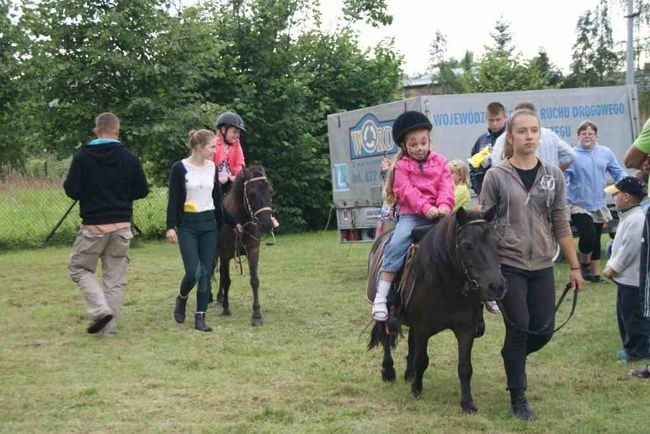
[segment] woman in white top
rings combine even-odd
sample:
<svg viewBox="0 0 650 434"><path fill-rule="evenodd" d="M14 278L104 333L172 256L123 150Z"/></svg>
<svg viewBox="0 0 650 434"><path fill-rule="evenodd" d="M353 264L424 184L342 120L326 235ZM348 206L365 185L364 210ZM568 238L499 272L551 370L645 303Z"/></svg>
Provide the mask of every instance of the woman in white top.
<svg viewBox="0 0 650 434"><path fill-rule="evenodd" d="M195 326L197 330L208 332L212 330L205 322L205 315L209 301L212 270L216 251L218 231L224 223L224 215L221 202L222 196L219 182L215 182L216 176L215 165L212 160L215 152L215 134L208 130L194 130L189 133L187 145L192 154L187 158L177 162L172 167L169 182L169 198L167 212L167 225L166 238L172 243L179 245L185 270L185 274L180 285L180 293L176 299L174 314L175 321L182 324L185 319L185 309L189 293L198 281L197 296L197 307L195 317Z"/></svg>

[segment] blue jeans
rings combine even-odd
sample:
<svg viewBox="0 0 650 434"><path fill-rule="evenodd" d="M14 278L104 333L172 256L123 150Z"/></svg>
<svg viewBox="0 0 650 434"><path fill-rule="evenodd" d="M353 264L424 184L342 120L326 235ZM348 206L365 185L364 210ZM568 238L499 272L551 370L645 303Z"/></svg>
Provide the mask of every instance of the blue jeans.
<svg viewBox="0 0 650 434"><path fill-rule="evenodd" d="M431 221L423 216L415 214L409 214L405 215L401 215L396 226L391 239L385 249L383 263L381 272L395 272L399 271L403 264L407 252L412 240L411 233L414 228L418 226L431 224Z"/></svg>

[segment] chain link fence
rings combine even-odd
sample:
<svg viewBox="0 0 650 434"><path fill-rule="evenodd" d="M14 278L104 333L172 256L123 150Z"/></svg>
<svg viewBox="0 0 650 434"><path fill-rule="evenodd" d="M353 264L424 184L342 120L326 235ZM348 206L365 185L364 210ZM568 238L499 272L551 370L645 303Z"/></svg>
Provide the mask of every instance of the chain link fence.
<svg viewBox="0 0 650 434"><path fill-rule="evenodd" d="M32 159L27 162L24 169L20 170L5 169L0 180L0 251L11 249L40 247L45 245L71 243L80 224L78 204L73 205L73 201L65 195L62 185L71 160ZM152 188L147 198L135 202L133 220L135 233L146 238L160 238L164 236L167 193L166 188ZM52 233L60 221L58 228Z"/></svg>

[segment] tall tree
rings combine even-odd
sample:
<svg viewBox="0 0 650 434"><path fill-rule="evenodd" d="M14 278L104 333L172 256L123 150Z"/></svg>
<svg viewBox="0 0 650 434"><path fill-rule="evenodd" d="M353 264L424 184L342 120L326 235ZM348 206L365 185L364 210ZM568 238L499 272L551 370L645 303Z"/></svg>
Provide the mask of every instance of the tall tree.
<svg viewBox="0 0 650 434"><path fill-rule="evenodd" d="M431 92L435 94L447 94L462 93L464 90L461 71L459 62L455 59L447 56L447 41L446 37L441 31L437 30L431 43L429 50L429 65L428 72L432 74L432 79Z"/></svg>
<svg viewBox="0 0 650 434"><path fill-rule="evenodd" d="M94 116L103 111L114 111L122 120L122 137L128 146L137 150L143 158L153 163L149 169L159 181L165 178L170 162L184 153L182 144L189 129L209 124L217 109L202 103L197 85L205 70L214 75L220 64L216 61L222 46L214 37L210 25L202 20L196 9L190 8L174 18L168 14L170 4L165 0L153 0L148 2L89 0L29 0L24 4L22 22L29 36L29 43L23 48L26 70L25 79L33 85L35 91L31 94L29 112L40 124L38 142L50 150L66 155L90 138Z"/></svg>
<svg viewBox="0 0 650 434"><path fill-rule="evenodd" d="M485 47L487 52L502 56L509 57L513 55L515 49L512 42L512 35L510 31L511 23L507 21L502 17L497 20L494 28L495 32L489 34L493 40L493 45Z"/></svg>
<svg viewBox="0 0 650 434"><path fill-rule="evenodd" d="M554 87L559 87L563 81L563 75L559 68L551 62L545 49L539 48L538 55L530 60L530 65L536 69L541 77L547 81L549 86Z"/></svg>
<svg viewBox="0 0 650 434"><path fill-rule="evenodd" d="M230 88L231 95L222 94L220 101L232 101L231 107L241 112L250 128L243 139L247 161L264 163L276 187L275 201L284 224L296 227L317 227L325 220L331 199L331 184L325 121L327 114L384 102L391 99L399 83L399 60L390 44L384 44L371 51L361 51L355 34L346 21L334 34L326 35L317 30L302 32L297 28L313 11L311 2L297 2L293 0L251 0L232 10L227 2L216 8L218 35L221 40L232 41L233 47L227 51L234 54L239 86L214 86L210 88ZM213 102L218 95L210 90L209 97ZM383 12L374 10L373 15L381 16Z"/></svg>
<svg viewBox="0 0 650 434"><path fill-rule="evenodd" d="M17 57L17 46L21 37L21 32L11 19L14 13L11 2L7 0L0 0L0 84L0 133L0 171L7 165L19 163L24 155L22 151L24 143L21 138L22 129L20 128L21 120L17 112L17 108L20 102L19 78L20 72L20 67Z"/></svg>
<svg viewBox="0 0 650 434"><path fill-rule="evenodd" d="M501 17L495 25L495 33L491 33L494 43L486 48L486 52L479 61L476 73L466 75L467 86L471 92L490 92L524 90L545 88L549 86L548 78L539 70L537 63L531 60L525 60L512 43L513 37L509 30L510 24Z"/></svg>
<svg viewBox="0 0 650 434"><path fill-rule="evenodd" d="M379 25L390 21L383 0L345 0L346 16L335 32L327 35L312 25L319 22L318 0L225 0L203 3L175 11L168 0L141 2L130 0L25 0L21 22L28 39L19 46L18 56L24 60L22 79L31 89L24 108L26 119L32 119L38 136L31 141L65 156L90 138L93 116L102 111L114 111L122 120L124 143L138 151L154 181L164 183L172 161L185 155L183 144L189 129L212 127L219 112L232 109L242 114L248 127L242 141L248 164L264 164L276 189L275 204L284 228L315 228L324 225L332 198L325 122L327 114L390 101L399 86L401 60L389 40L370 50L361 50L351 23L359 19L375 21Z"/></svg>
<svg viewBox="0 0 650 434"><path fill-rule="evenodd" d="M594 11L588 10L578 18L576 29L577 33L577 39L573 46L573 59L570 73L564 84L569 87L582 87L612 85L621 83L622 75L618 69L622 58L620 53L616 52L614 45L607 1L601 0Z"/></svg>

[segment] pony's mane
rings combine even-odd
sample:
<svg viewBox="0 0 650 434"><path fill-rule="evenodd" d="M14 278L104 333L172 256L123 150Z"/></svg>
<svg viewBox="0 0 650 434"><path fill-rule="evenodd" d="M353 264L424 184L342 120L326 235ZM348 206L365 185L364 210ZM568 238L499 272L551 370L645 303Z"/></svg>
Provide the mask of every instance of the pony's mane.
<svg viewBox="0 0 650 434"><path fill-rule="evenodd" d="M423 253L427 264L436 264L436 267L426 267L426 270L417 270L421 277L424 272L433 273L433 278L439 282L450 282L457 273L449 272L453 270L459 271L455 252L456 234L460 225L457 220L456 211L442 218L423 239L420 244L420 249L426 249ZM477 220L483 218L481 212L470 210L465 210L467 217L467 221Z"/></svg>

